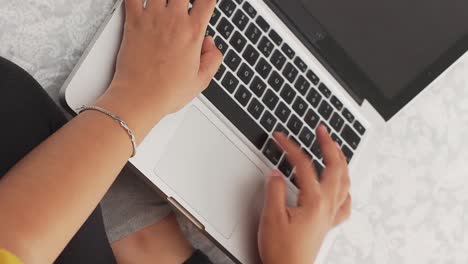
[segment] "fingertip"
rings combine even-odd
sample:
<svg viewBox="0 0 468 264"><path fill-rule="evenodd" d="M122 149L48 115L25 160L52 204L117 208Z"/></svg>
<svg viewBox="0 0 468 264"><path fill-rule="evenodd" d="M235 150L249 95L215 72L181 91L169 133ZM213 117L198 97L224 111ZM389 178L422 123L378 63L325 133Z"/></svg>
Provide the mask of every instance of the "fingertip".
<svg viewBox="0 0 468 264"><path fill-rule="evenodd" d="M322 136L327 135L329 135L327 127L322 123L318 126L317 131L317 133Z"/></svg>

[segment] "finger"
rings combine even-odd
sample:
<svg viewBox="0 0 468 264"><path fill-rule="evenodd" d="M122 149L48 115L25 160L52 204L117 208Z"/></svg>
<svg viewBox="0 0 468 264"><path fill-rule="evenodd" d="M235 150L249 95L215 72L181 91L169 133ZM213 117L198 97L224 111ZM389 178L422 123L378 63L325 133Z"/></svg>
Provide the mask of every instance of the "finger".
<svg viewBox="0 0 468 264"><path fill-rule="evenodd" d="M212 37L210 36L206 36L203 42L200 62L199 75L201 79L203 85L203 89L207 87L219 68L223 60L223 55L216 46Z"/></svg>
<svg viewBox="0 0 468 264"><path fill-rule="evenodd" d="M127 20L131 20L134 19L142 14L144 10L143 9L143 2L140 0L125 0L125 7Z"/></svg>
<svg viewBox="0 0 468 264"><path fill-rule="evenodd" d="M323 155L324 162L327 167L336 164L341 164L341 159L337 150L335 142L333 140L330 136L328 132L326 127L322 124L318 127L317 131L317 135L318 141L321 151Z"/></svg>
<svg viewBox="0 0 468 264"><path fill-rule="evenodd" d="M308 156L302 151L298 145L292 141L287 138L284 134L280 133L275 133L274 136L280 146L287 154L287 158L291 165L296 168L296 178L298 186L301 192L300 198L305 197L306 203L314 198L314 193L316 193L319 186L316 173L312 166L312 163ZM300 199L299 206L303 203Z"/></svg>
<svg viewBox="0 0 468 264"><path fill-rule="evenodd" d="M264 216L272 217L272 219L276 219L283 220L287 219L286 202L286 185L284 179L279 171L273 171L268 178L266 183L265 194L265 203L263 211Z"/></svg>
<svg viewBox="0 0 468 264"><path fill-rule="evenodd" d="M202 30L205 30L210 20L215 8L216 4L216 0L196 0L193 4L193 6L190 14L193 18L197 20L199 25L202 26Z"/></svg>
<svg viewBox="0 0 468 264"><path fill-rule="evenodd" d="M189 4L189 0L169 0L167 6L169 9L173 9L174 10L183 12L187 14L188 14Z"/></svg>
<svg viewBox="0 0 468 264"><path fill-rule="evenodd" d="M351 196L348 194L347 198L340 208L336 214L333 225L336 226L341 224L349 218L351 214L352 200Z"/></svg>

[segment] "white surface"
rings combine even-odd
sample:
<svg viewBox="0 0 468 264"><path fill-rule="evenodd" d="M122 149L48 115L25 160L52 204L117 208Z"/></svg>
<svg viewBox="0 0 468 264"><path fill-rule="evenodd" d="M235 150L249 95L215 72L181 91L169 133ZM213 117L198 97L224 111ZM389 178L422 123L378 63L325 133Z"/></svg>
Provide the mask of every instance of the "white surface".
<svg viewBox="0 0 468 264"><path fill-rule="evenodd" d="M333 246L327 263L468 263L468 188L465 162L468 158L468 150L463 136L468 134L468 60L466 56L461 62L427 90L389 124L382 128L379 143L371 146L374 151L366 170L362 169L359 175L352 175L355 180L363 183L354 192L354 209L352 218L344 227ZM0 55L11 59L31 72L52 95L57 98L56 90L63 82L112 4L110 0L94 1L90 0L74 1L47 0L12 1L0 0Z"/></svg>
<svg viewBox="0 0 468 264"><path fill-rule="evenodd" d="M243 212L252 202L255 192L262 186L257 184L262 182L263 174L257 166L251 161L213 124L193 105L187 111L180 126L171 140L170 146L155 165L154 172L158 176L188 204L208 222L227 239L231 238L235 228L242 218L249 217L248 212Z"/></svg>

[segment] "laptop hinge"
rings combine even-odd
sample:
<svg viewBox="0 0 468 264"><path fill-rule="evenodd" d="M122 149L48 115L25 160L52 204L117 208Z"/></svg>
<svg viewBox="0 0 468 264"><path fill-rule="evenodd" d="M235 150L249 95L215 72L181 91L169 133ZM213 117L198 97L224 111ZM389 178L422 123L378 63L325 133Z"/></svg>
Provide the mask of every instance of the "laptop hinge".
<svg viewBox="0 0 468 264"><path fill-rule="evenodd" d="M203 231L205 228L203 224L201 223L176 200L172 197L168 197L167 200L175 209L181 213L191 222L199 229Z"/></svg>
<svg viewBox="0 0 468 264"><path fill-rule="evenodd" d="M263 0L270 8L283 22L306 47L325 67L345 89L352 98L361 106L365 98L360 90L363 79L362 72L358 71L349 71L349 69L357 69L357 67L350 57L345 52L327 32L319 22L304 8L300 5L289 1L287 6L282 7L277 4L275 0ZM289 8L288 12L294 13L296 21L293 21L282 8ZM295 24L306 25L306 28L302 29Z"/></svg>

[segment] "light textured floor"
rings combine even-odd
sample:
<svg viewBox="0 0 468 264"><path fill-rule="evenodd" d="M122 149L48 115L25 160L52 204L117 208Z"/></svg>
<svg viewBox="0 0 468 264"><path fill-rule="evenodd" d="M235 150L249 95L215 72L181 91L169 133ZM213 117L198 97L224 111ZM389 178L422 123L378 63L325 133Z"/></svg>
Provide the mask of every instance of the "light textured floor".
<svg viewBox="0 0 468 264"><path fill-rule="evenodd" d="M337 264L348 263L392 263L422 264L429 263L468 263L468 185L467 174L468 146L466 139L468 132L468 55L443 78L429 88L398 116L381 129L379 144L373 146L371 157L366 161L368 165L357 175L353 175L354 213L339 235L330 252L327 263ZM115 0L26 0L22 1L0 0L0 54L18 63L34 75L53 97L57 99L57 92ZM215 262L223 262L222 258L216 257ZM196 237L197 242L206 240Z"/></svg>

